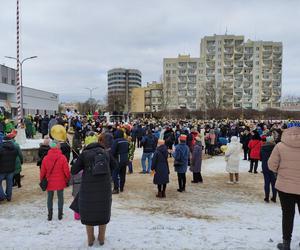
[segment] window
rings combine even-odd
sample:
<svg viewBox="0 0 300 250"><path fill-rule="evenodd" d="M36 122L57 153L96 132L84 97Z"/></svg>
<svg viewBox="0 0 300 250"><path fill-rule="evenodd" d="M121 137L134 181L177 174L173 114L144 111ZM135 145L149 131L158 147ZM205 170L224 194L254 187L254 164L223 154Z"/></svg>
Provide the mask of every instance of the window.
<svg viewBox="0 0 300 250"><path fill-rule="evenodd" d="M5 84L7 83L7 78L6 77L2 77L2 83L6 83Z"/></svg>
<svg viewBox="0 0 300 250"><path fill-rule="evenodd" d="M256 65L259 65L259 61L256 61Z"/></svg>
<svg viewBox="0 0 300 250"><path fill-rule="evenodd" d="M220 73L223 71L220 69L219 68L217 72Z"/></svg>
<svg viewBox="0 0 300 250"><path fill-rule="evenodd" d="M256 51L259 51L259 47L256 47Z"/></svg>
<svg viewBox="0 0 300 250"><path fill-rule="evenodd" d="M218 48L218 51L221 51L221 48Z"/></svg>

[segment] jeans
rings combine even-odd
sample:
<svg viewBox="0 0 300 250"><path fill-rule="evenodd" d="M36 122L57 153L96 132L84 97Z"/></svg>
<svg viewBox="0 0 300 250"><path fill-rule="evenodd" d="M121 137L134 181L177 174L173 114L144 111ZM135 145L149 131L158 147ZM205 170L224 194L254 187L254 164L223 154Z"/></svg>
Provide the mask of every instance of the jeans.
<svg viewBox="0 0 300 250"><path fill-rule="evenodd" d="M248 148L247 149L243 149L244 155L244 160L246 160L250 159L249 152L250 154L250 152Z"/></svg>
<svg viewBox="0 0 300 250"><path fill-rule="evenodd" d="M283 240L291 241L292 236L294 222L295 210L295 206L297 203L299 214L300 212L300 195L286 193L279 191L278 191L282 209L282 226Z"/></svg>
<svg viewBox="0 0 300 250"><path fill-rule="evenodd" d="M64 198L63 191L65 190L57 190L58 204L58 211L62 211L63 210ZM48 192L47 203L48 211L52 211L53 209L53 203L54 191L48 191L47 194Z"/></svg>
<svg viewBox="0 0 300 250"><path fill-rule="evenodd" d="M267 171L269 172L263 172L264 178L264 184L265 198L269 199L270 189L270 184L272 188L272 197L276 199L277 191L275 188L275 184L276 180L275 175L273 172Z"/></svg>
<svg viewBox="0 0 300 250"><path fill-rule="evenodd" d="M0 200L2 200L6 199L11 200L12 196L12 192L13 182L14 172L10 173L4 173L0 174ZM2 181L5 180L6 180L6 191L5 194L2 185Z"/></svg>
<svg viewBox="0 0 300 250"><path fill-rule="evenodd" d="M151 170L152 161L153 153L144 153L143 152L141 161L143 172L145 172L143 173L148 172L149 174ZM148 159L148 166L147 171L146 170L146 159Z"/></svg>
<svg viewBox="0 0 300 250"><path fill-rule="evenodd" d="M133 173L133 170L132 161L129 161L128 163L128 167L129 173Z"/></svg>

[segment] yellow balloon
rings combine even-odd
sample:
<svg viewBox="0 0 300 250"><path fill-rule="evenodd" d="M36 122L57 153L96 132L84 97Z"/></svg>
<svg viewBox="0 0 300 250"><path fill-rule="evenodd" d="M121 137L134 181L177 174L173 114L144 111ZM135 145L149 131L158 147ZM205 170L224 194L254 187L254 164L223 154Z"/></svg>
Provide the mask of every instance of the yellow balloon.
<svg viewBox="0 0 300 250"><path fill-rule="evenodd" d="M61 142L65 142L67 139L67 135L65 127L61 125L54 125L51 129L50 134L54 139Z"/></svg>
<svg viewBox="0 0 300 250"><path fill-rule="evenodd" d="M224 146L220 146L222 147L220 148L223 153L225 153L227 149L227 146L226 145L222 145Z"/></svg>

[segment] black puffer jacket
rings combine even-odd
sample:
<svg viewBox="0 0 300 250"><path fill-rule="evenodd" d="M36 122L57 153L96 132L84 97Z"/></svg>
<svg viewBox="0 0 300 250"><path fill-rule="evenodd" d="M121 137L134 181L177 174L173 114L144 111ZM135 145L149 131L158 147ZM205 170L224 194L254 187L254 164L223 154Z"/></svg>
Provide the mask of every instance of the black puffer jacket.
<svg viewBox="0 0 300 250"><path fill-rule="evenodd" d="M40 166L41 168L42 162L44 158L47 154L50 149L50 146L48 145L42 144L41 143L38 151L38 154L39 158L37 162L37 166Z"/></svg>
<svg viewBox="0 0 300 250"><path fill-rule="evenodd" d="M72 167L71 172L74 175L78 173L83 170L80 189L79 193L78 204L82 224L94 226L107 224L110 220L111 212L112 197L111 178L110 170L105 174L95 176L94 177L90 171L90 167L94 160L95 156L106 150L98 143L92 143L87 146L79 156L77 160ZM111 169L112 167L110 161L109 155L107 152L107 159L110 164Z"/></svg>
<svg viewBox="0 0 300 250"><path fill-rule="evenodd" d="M18 152L12 141L4 141L0 146L0 174L5 173L11 173L15 171L16 165L16 161L18 154Z"/></svg>

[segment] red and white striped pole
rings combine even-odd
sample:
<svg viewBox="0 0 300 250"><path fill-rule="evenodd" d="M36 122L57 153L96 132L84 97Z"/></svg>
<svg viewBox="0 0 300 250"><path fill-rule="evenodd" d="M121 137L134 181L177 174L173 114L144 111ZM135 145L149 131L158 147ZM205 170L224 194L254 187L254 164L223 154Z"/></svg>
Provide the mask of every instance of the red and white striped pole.
<svg viewBox="0 0 300 250"><path fill-rule="evenodd" d="M18 127L22 126L21 125L21 124L23 113L21 100L22 94L22 89L20 79L20 35L19 33L20 29L19 10L19 0L17 0L17 14L16 12L17 22L17 76L16 74L17 82L17 106L18 114L17 112L18 123Z"/></svg>

